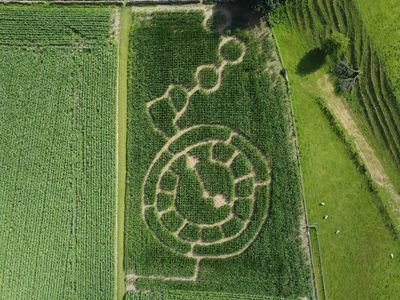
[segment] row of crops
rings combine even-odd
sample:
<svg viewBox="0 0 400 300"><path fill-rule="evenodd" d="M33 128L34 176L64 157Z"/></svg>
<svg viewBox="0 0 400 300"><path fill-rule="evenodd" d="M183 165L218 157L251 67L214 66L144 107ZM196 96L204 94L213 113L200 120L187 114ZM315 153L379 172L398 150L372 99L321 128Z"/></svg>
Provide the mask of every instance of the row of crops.
<svg viewBox="0 0 400 300"><path fill-rule="evenodd" d="M399 168L400 164L400 107L394 93L394 89L388 76L384 65L380 59L380 55L375 51L356 6L349 0L334 1L320 0L298 0L291 3L287 8L293 25L300 31L306 33L305 37L313 44L318 46L330 32L335 31L345 34L350 40L347 56L352 66L361 70L362 75L351 95L354 99L353 108L360 115L372 138L373 142L378 149L385 149L392 160Z"/></svg>
<svg viewBox="0 0 400 300"><path fill-rule="evenodd" d="M112 28L110 24L111 17L110 10L106 9L101 10L94 8L77 9L73 10L60 7L48 7L45 9L39 6L32 6L27 9L23 9L17 6L3 6L0 10L0 45L26 45L34 47L36 45L40 46L51 45L64 45L69 46L74 45L78 46L97 45L103 42L109 42Z"/></svg>
<svg viewBox="0 0 400 300"><path fill-rule="evenodd" d="M2 168L0 175L0 299L111 299L114 294L115 165L115 107L116 49L110 38L112 9L99 9L24 7L7 6L0 9L0 133L0 164ZM85 40L85 47L78 47L74 42L75 36Z"/></svg>
<svg viewBox="0 0 400 300"><path fill-rule="evenodd" d="M243 62L224 65L220 86L210 92L200 83L201 88L197 89L196 72L200 66L213 65L218 69L223 61L219 53L222 37L203 26L204 14L201 10L170 12L138 12L133 15L130 45L128 95L127 188L125 219L125 266L128 282L128 289L153 290L177 289L187 291L204 291L299 298L310 293L310 274L300 236L301 189L291 136L288 99L285 86L279 74L270 75L265 69L275 50L268 35L259 38L250 30L231 28L226 33L233 32L246 49ZM246 235L236 243L225 243L230 233L223 224L230 197L235 193L256 204L242 207L227 215L234 219L244 213L249 234L255 239L244 240ZM211 162L206 153L214 149L215 145L224 146L218 150L222 160L229 161L234 144L240 149L232 152L249 154L241 167L233 168L233 172L239 171L250 179L251 184L239 187L233 185L243 178L230 177L228 166L223 171L221 160ZM245 168L249 166L258 167L271 166L271 178L264 172L264 182ZM168 113L155 112L152 107L167 100ZM184 100L175 98L179 91L174 86L182 87L188 92ZM258 150L263 160L251 162L249 157ZM130 299L147 299L145 294L133 293ZM187 240L182 248L174 246L178 239ZM255 200L247 195L261 191ZM208 248L195 245L209 245L218 242L217 246ZM245 50L231 49L230 54L240 53ZM190 232L186 232L185 223L190 225ZM166 121L175 126L161 126ZM163 198L167 195L174 195L168 201ZM216 230L212 232L203 229L209 227ZM172 174L167 181L165 174ZM269 208L264 219L265 207ZM176 210L170 202L175 201ZM180 201L189 194L185 202ZM180 214L186 218L183 223ZM252 216L249 221L248 210ZM169 91L173 94L165 97ZM218 226L210 227L216 222Z"/></svg>

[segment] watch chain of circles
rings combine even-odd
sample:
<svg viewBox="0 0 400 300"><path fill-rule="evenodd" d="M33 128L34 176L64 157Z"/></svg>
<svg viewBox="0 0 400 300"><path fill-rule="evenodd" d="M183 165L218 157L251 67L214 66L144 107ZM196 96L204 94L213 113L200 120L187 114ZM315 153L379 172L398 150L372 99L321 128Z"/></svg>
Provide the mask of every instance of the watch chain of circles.
<svg viewBox="0 0 400 300"><path fill-rule="evenodd" d="M195 76L198 84L190 91L181 86L170 85L164 95L147 103L147 110L157 131L166 138L166 143L156 155L145 176L142 193L142 217L155 238L173 252L197 260L195 275L189 280L196 280L200 261L204 259L223 259L241 254L251 245L258 235L267 216L269 204L270 168L268 160L249 140L231 128L219 125L201 124L186 128L179 128L177 122L187 109L193 95L199 91L209 94L217 91L221 84L224 68L229 65L241 64L246 52L246 46L239 40L233 37L223 37L219 47L219 55L223 61L217 65L204 65L198 67ZM151 111L158 105L163 105L173 112L172 131L167 131ZM201 72L207 69L214 69L217 76L215 86L204 86L201 81ZM226 57L223 48L232 42L241 50L237 57ZM173 95L176 88L184 92L184 101L174 101Z"/></svg>

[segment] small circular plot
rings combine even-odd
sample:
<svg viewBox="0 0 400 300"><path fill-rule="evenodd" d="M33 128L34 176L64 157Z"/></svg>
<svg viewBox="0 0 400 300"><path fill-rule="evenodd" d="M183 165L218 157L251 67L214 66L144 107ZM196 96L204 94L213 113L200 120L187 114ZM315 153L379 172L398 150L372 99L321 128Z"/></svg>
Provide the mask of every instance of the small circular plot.
<svg viewBox="0 0 400 300"><path fill-rule="evenodd" d="M200 87L201 88L206 90L210 90L214 88L217 85L219 76L215 67L211 66L207 66L200 69L197 74L197 80Z"/></svg>
<svg viewBox="0 0 400 300"><path fill-rule="evenodd" d="M221 46L220 51L220 55L222 59L231 63L237 63L243 54L244 50L244 46L242 43L235 39L230 39Z"/></svg>

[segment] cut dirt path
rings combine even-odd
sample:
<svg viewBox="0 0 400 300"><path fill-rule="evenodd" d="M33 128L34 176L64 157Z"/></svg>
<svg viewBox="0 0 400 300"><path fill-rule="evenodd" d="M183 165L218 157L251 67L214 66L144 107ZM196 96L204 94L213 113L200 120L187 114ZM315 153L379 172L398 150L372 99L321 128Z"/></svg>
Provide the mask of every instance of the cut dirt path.
<svg viewBox="0 0 400 300"><path fill-rule="evenodd" d="M123 299L125 292L125 275L123 265L124 231L124 217L125 195L126 169L126 149L127 127L127 74L129 43L130 15L130 8L124 7L119 11L118 24L118 31L119 35L118 44L118 63L116 113L116 201L116 259L115 263L116 273L115 286L116 284L116 299Z"/></svg>
<svg viewBox="0 0 400 300"><path fill-rule="evenodd" d="M242 63L247 51L247 47L236 37L223 35L224 30L231 25L232 17L228 10L220 8L216 9L212 7L203 5L197 5L192 8L187 6L183 7L184 10L191 9L199 9L204 11L205 18L202 24L205 29L209 30L206 23L213 13L220 12L224 14L226 18L226 22L220 25L217 30L221 35L221 39L218 51L220 56L222 47L229 41L235 41L242 46L242 52L239 58L234 61L227 61L223 59L221 65L202 65L198 66L195 73L195 77L197 84L189 92L185 89L187 93L186 103L182 109L176 112L176 115L173 121L175 126L180 118L186 111L192 97L197 91L201 90L208 94L213 93L220 89L222 83L222 79L224 68L228 65L234 65ZM196 259L193 275L188 277L170 277L161 275L157 276L142 276L132 273L126 275L126 291L132 291L136 290L135 281L139 278L167 281L197 281L200 267L200 261L204 258L200 256L196 258L193 254L188 256ZM209 89L204 89L200 83L199 74L202 69L210 67L217 71L218 79L216 85ZM207 256L207 258L216 258L225 259L242 253L253 243L262 227L260 226L255 236L240 250L231 254L216 256ZM159 157L169 146L172 142L181 136L187 131L194 128L193 127L180 130L178 134L171 138L167 142L155 158L152 165L157 161ZM175 86L171 84L163 95L147 103L148 110L154 104L165 99ZM153 7L150 11L162 11L170 9L170 7ZM219 241L221 243L236 237L241 233L229 238L225 238ZM134 11L149 11L146 6L146 8L134 8ZM192 253L196 243L191 243ZM144 217L144 212L145 208L143 205L142 217ZM149 174L147 174L143 183L145 183ZM234 152L232 161L237 154ZM228 140L230 143L232 136ZM152 166L148 169L151 170Z"/></svg>
<svg viewBox="0 0 400 300"><path fill-rule="evenodd" d="M327 104L330 109L353 140L372 178L377 184L385 189L390 196L391 200L391 206L397 217L398 221L400 221L400 198L382 165L375 152L359 129L357 125L354 117L342 98L335 95L334 87L329 76L327 74L318 80L318 85L321 91L326 98Z"/></svg>

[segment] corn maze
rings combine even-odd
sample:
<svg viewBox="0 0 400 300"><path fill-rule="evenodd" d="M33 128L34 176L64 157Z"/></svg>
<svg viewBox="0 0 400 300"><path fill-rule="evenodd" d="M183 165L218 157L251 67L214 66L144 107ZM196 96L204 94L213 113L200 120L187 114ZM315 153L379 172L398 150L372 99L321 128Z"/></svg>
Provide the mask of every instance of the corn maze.
<svg viewBox="0 0 400 300"><path fill-rule="evenodd" d="M263 293L263 284L279 285L275 273L264 281L254 277L258 263L265 266L280 256L275 247L266 242L266 235L276 236L273 228L282 233L286 230L295 230L296 221L284 229L275 218L277 211L271 209L271 202L286 194L286 187L273 192L275 172L287 176L281 167L287 163L288 171L295 166L290 164L289 146L286 134L288 124L282 123L283 135L273 137L251 124L261 115L265 129L272 125L267 118L285 115L285 104L280 102L283 95L278 78L270 78L265 71L267 60L266 56L258 56L256 50L259 46L247 32L240 32L236 35L225 33L234 17L224 10L167 11L144 10L134 13L131 46L128 110L128 162L125 240L126 291L161 289L198 290L244 294L248 293L247 287L234 284L239 279L252 287L250 294ZM302 268L301 251L293 249L300 261L293 269L295 273ZM298 198L292 197L293 202L286 202L288 211L295 209ZM266 90L254 89L262 82L266 85ZM160 52L153 45L161 42L160 48L169 50ZM256 77L255 82L238 79ZM281 139L281 147L274 142L274 138ZM170 39L157 39L159 33ZM264 267L263 276L267 275L269 267ZM278 104L273 108L264 101ZM299 290L307 286L299 283ZM242 266L251 264L247 270ZM292 291L283 296L292 296Z"/></svg>
<svg viewBox="0 0 400 300"><path fill-rule="evenodd" d="M233 38L224 38L219 47L222 62L218 68L212 65L198 67L196 73L197 85L190 91L185 91L183 87L170 86L165 96L147 103L148 110L158 131L167 138L167 142L157 155L146 175L143 192L143 216L151 230L162 243L176 252L196 259L196 268L194 274L190 279L196 280L200 261L204 258L225 258L239 254L244 251L256 237L267 215L268 188L270 181L270 171L267 159L247 140L229 128L221 126L202 124L187 128L178 128L177 123L186 110L192 96L198 89L210 93L217 91L221 84L224 67L229 64L239 64L245 55L245 46ZM217 74L213 85L204 85L199 76L207 67ZM237 57L226 57L222 51L227 44L233 42L242 50ZM169 126L160 123L158 116L172 116ZM175 99L174 88L183 90L181 101Z"/></svg>

